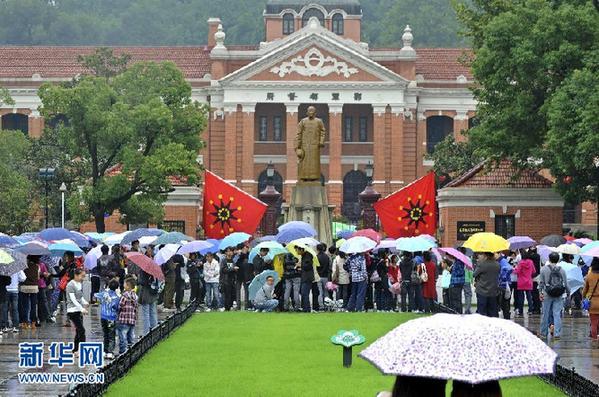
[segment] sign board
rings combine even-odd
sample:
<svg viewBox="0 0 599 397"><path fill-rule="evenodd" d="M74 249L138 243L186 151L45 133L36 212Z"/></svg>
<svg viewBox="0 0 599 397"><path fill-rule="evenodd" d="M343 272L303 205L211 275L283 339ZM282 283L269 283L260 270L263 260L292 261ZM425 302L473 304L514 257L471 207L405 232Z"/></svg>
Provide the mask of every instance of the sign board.
<svg viewBox="0 0 599 397"><path fill-rule="evenodd" d="M476 233L485 232L485 221L457 221L457 240L463 241L468 239L471 236Z"/></svg>

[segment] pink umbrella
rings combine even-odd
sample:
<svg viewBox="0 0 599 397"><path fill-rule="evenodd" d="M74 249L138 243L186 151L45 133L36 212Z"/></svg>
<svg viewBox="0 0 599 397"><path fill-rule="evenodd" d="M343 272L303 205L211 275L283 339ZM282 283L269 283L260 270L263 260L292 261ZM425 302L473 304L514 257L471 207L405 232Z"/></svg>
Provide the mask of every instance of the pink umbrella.
<svg viewBox="0 0 599 397"><path fill-rule="evenodd" d="M160 266L150 258L143 254L138 252L128 252L124 254L127 258L127 259L136 265L140 268L145 272L153 276L159 280L165 280L164 275Z"/></svg>
<svg viewBox="0 0 599 397"><path fill-rule="evenodd" d="M381 241L381 237L379 233L372 229L363 229L357 231L352 234L352 237L361 236L366 237L376 242L377 246Z"/></svg>
<svg viewBox="0 0 599 397"><path fill-rule="evenodd" d="M383 240L376 246L374 250L376 251L380 249L388 249L392 252L397 252L396 247L396 240L394 239L387 239Z"/></svg>
<svg viewBox="0 0 599 397"><path fill-rule="evenodd" d="M452 247L441 247L443 248L439 248L439 250L463 262L468 269L473 269L473 265L471 259L456 249Z"/></svg>

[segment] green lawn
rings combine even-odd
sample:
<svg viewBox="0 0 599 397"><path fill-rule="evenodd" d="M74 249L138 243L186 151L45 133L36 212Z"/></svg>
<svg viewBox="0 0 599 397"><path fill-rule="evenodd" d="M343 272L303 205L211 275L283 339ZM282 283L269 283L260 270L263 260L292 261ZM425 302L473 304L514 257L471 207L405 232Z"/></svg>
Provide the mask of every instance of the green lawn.
<svg viewBox="0 0 599 397"><path fill-rule="evenodd" d="M378 391L391 389L395 378L383 375L371 365L356 356L363 347L354 347L354 362L350 369L342 367L342 347L330 344L330 337L340 329L358 329L366 338L366 346L402 322L415 317L407 314L388 313L278 314L237 312L197 314L165 341L161 343L144 357L125 378L111 386L108 391L109 396L232 396L238 397L253 396L374 396ZM503 396L547 397L564 395L535 377L503 381Z"/></svg>

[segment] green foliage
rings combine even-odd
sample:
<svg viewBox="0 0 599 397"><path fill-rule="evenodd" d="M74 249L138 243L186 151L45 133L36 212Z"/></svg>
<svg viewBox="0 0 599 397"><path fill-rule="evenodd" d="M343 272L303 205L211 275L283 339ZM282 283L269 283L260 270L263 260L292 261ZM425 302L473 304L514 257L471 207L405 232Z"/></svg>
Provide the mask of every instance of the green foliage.
<svg viewBox="0 0 599 397"><path fill-rule="evenodd" d="M56 141L66 158L61 167L67 169L77 190L70 193L69 206L73 219L79 224L94 218L99 232L104 230L104 215L119 210L123 221L158 221L162 216L162 210L158 209L172 189L170 177L179 177L193 184L197 181L199 168L196 162L197 151L204 145L199 135L206 125L206 109L191 100L191 88L180 71L173 63L140 62L110 79L93 76L85 76L71 83L62 85L44 84L38 92L42 102L41 112L46 117L65 115L69 123L56 130Z"/></svg>
<svg viewBox="0 0 599 397"><path fill-rule="evenodd" d="M21 131L8 131L0 130L0 172L0 210L0 231L10 234L19 234L25 231L30 224L32 212L32 199L33 185L25 171L29 169L28 159L29 141Z"/></svg>
<svg viewBox="0 0 599 397"><path fill-rule="evenodd" d="M197 45L206 43L208 26L206 22L209 17L221 17L227 36L227 43L242 44L257 44L264 39L263 12L266 0L110 0L5 0L0 3L0 43L22 45L46 45L50 44L69 45ZM461 46L464 42L457 35L458 26L449 0L365 0L361 2L363 10L363 35L373 46L396 45L400 43L403 30L406 24L410 24L415 33L415 46Z"/></svg>
<svg viewBox="0 0 599 397"><path fill-rule="evenodd" d="M0 86L0 105L14 105L14 101L10 95L9 91L6 89Z"/></svg>
<svg viewBox="0 0 599 397"><path fill-rule="evenodd" d="M474 146L470 140L457 142L451 134L442 141L436 145L433 153L425 157L434 161L433 169L437 175L441 175L446 174L453 178L458 176L464 173L480 163L484 159L476 151Z"/></svg>
<svg viewBox="0 0 599 397"><path fill-rule="evenodd" d="M95 53L86 56L80 55L78 57L78 61L95 76L109 78L113 77L125 71L128 63L131 58L130 54L122 54L118 57L113 54L113 50L108 48L102 47L104 48L98 48Z"/></svg>

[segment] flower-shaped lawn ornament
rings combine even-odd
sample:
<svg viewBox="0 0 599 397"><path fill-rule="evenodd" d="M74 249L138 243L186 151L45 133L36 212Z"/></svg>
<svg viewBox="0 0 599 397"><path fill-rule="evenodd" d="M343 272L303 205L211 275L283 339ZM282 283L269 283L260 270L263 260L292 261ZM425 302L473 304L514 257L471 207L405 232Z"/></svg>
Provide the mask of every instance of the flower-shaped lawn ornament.
<svg viewBox="0 0 599 397"><path fill-rule="evenodd" d="M343 346L343 363L344 367L350 367L352 363L352 346L363 344L365 341L365 337L356 330L339 330L336 335L331 336L331 342L336 345L340 345Z"/></svg>

